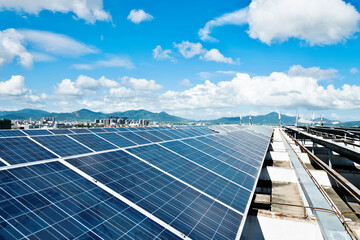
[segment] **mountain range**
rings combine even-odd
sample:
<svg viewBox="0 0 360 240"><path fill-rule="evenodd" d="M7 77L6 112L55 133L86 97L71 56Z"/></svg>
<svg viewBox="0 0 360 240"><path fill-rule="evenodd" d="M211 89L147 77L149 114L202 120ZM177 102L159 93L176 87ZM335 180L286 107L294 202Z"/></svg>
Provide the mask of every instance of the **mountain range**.
<svg viewBox="0 0 360 240"><path fill-rule="evenodd" d="M176 116L163 112L156 113L141 109L142 110L131 110L123 112L106 113L98 112L94 112L87 109L83 109L68 113L57 113L34 109L23 109L18 111L0 111L0 118L15 120L23 120L28 119L39 120L43 117L52 117L59 121L86 121L91 122L95 119L101 119L108 118L108 116L129 117L127 118L136 120L143 119L148 119L152 121L161 122L181 123L198 122L205 122L213 124L236 124L240 123L240 117L224 117L213 120L205 120L197 121ZM251 119L253 124L274 125L279 124L279 117L277 112L272 112L265 115L252 116ZM324 118L323 120L326 125L358 126L360 126L360 121L344 122L338 122ZM283 125L295 125L296 117L281 114L281 120ZM249 116L244 116L241 121L246 124L249 123ZM311 122L304 119L300 119L299 124L306 124ZM314 122L319 122L321 119L315 119Z"/></svg>

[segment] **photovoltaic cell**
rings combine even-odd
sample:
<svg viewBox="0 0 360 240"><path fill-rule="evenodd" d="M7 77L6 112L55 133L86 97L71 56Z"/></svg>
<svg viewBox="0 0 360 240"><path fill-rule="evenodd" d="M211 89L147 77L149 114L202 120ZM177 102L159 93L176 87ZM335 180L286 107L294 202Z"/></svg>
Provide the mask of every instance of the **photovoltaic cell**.
<svg viewBox="0 0 360 240"><path fill-rule="evenodd" d="M107 132L101 128L89 128L88 130L94 133Z"/></svg>
<svg viewBox="0 0 360 240"><path fill-rule="evenodd" d="M24 133L18 130L0 130L0 137L5 137L20 136L27 136Z"/></svg>
<svg viewBox="0 0 360 240"><path fill-rule="evenodd" d="M83 154L92 152L92 151L78 143L72 139L65 135L58 135L54 136L43 136L31 137L52 151L59 155L63 157L80 154Z"/></svg>
<svg viewBox="0 0 360 240"><path fill-rule="evenodd" d="M12 165L15 164L30 162L48 159L58 158L56 156L47 150L36 143L32 141L26 137L19 137L15 138L0 138L0 157L10 164Z"/></svg>
<svg viewBox="0 0 360 240"><path fill-rule="evenodd" d="M235 239L242 217L241 215L229 209L210 198L191 188L143 162L122 151L114 151L116 152L105 153L66 160L70 163L136 204L176 229L193 239Z"/></svg>
<svg viewBox="0 0 360 240"><path fill-rule="evenodd" d="M0 223L0 237L4 239L19 239L23 238L34 239L116 239L120 238L129 239L151 239L167 237L174 240L179 238L153 221L124 203L58 162L43 164L0 171Z"/></svg>
<svg viewBox="0 0 360 240"><path fill-rule="evenodd" d="M178 139L183 138L179 135L175 134L175 133L168 130L160 130L158 131L174 139Z"/></svg>
<svg viewBox="0 0 360 240"><path fill-rule="evenodd" d="M121 128L116 128L117 131L121 132L125 132L130 131L128 129L124 127L119 127Z"/></svg>
<svg viewBox="0 0 360 240"><path fill-rule="evenodd" d="M103 130L105 130L107 132L118 132L116 128L103 128Z"/></svg>
<svg viewBox="0 0 360 240"><path fill-rule="evenodd" d="M136 143L132 142L129 140L115 133L98 133L99 136L122 148L136 145Z"/></svg>
<svg viewBox="0 0 360 240"><path fill-rule="evenodd" d="M48 135L53 135L52 133L47 130L43 130L39 129L40 130L21 130L24 132L28 135L31 136Z"/></svg>
<svg viewBox="0 0 360 240"><path fill-rule="evenodd" d="M197 165L165 149L157 145L148 145L139 147L127 149L130 152L134 154L178 178L204 192L224 203L236 209L241 212L244 212L246 206L251 192Z"/></svg>
<svg viewBox="0 0 360 240"><path fill-rule="evenodd" d="M163 140L163 141L167 141L175 139L173 138L172 137L168 135L164 132L154 130L150 131L147 132Z"/></svg>
<svg viewBox="0 0 360 240"><path fill-rule="evenodd" d="M124 137L130 140L135 143L140 145L144 144L151 143L150 141L134 133L129 131L130 132L120 132L118 133L119 135Z"/></svg>
<svg viewBox="0 0 360 240"><path fill-rule="evenodd" d="M142 131L138 131L137 133L136 131L136 134L152 142L159 142L163 141L163 140L153 135L149 132Z"/></svg>
<svg viewBox="0 0 360 240"><path fill-rule="evenodd" d="M74 127L74 129L70 129L71 131L77 134L82 133L91 133L88 129L82 128L75 129Z"/></svg>
<svg viewBox="0 0 360 240"><path fill-rule="evenodd" d="M255 181L255 177L250 175L245 172L242 172L235 168L219 160L192 147L181 142L177 141L173 141L171 142L161 143L161 145L185 157L218 174L246 188L251 191L254 185Z"/></svg>
<svg viewBox="0 0 360 240"><path fill-rule="evenodd" d="M78 134L76 135L72 135L69 137L73 138L83 144L92 149L96 151L102 151L107 150L114 149L117 147L93 134Z"/></svg>
<svg viewBox="0 0 360 240"><path fill-rule="evenodd" d="M49 129L49 131L55 134L72 134L72 132L70 130L66 129Z"/></svg>

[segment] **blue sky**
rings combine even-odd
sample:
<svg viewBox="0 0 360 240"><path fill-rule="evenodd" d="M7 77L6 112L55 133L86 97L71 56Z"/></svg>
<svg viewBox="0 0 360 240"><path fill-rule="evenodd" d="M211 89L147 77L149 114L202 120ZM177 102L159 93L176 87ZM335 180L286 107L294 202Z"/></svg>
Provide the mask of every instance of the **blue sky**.
<svg viewBox="0 0 360 240"><path fill-rule="evenodd" d="M237 116L241 114L262 114L275 111L294 115L298 113L309 119L313 113L322 114L331 119L350 120L360 119L360 85L358 79L360 75L360 42L359 38L360 4L355 1L329 0L310 0L196 1L146 1L92 0L80 1L60 0L45 2L0 0L0 110L16 110L24 108L35 108L58 112L74 111L83 108L106 112L123 111L131 109L145 109L156 112L163 111L191 119L210 119L225 116Z"/></svg>

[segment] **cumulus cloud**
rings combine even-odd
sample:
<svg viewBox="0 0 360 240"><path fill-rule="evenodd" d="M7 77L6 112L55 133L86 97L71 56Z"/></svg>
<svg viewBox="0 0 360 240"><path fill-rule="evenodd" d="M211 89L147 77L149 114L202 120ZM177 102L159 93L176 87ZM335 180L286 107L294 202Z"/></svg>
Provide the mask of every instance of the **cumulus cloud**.
<svg viewBox="0 0 360 240"><path fill-rule="evenodd" d="M13 10L19 12L25 12L31 14L38 14L42 11L47 10L54 12L58 12L65 13L73 12L78 19L83 19L89 23L95 23L95 21L107 21L111 20L111 15L103 9L103 0L62 0L40 1L16 0L2 0L0 3L0 11L9 10Z"/></svg>
<svg viewBox="0 0 360 240"><path fill-rule="evenodd" d="M141 90L154 91L162 89L163 87L155 82L154 80L138 79L131 77L123 77L122 80L122 84L126 85L136 90Z"/></svg>
<svg viewBox="0 0 360 240"><path fill-rule="evenodd" d="M205 27L199 31L199 35L202 40L212 40L213 38L209 35L213 27L228 24L240 25L247 23L249 26L248 33L251 38L258 39L262 42L269 44L276 42L283 42L291 38L296 38L304 41L312 45L325 45L336 44L352 37L359 30L358 26L360 19L360 15L352 5L341 0L295 0L291 1L285 0L253 0L247 8L235 11L214 19L205 24Z"/></svg>
<svg viewBox="0 0 360 240"><path fill-rule="evenodd" d="M178 49L179 53L184 57L187 58L191 58L197 55L200 55L199 58L205 61L212 61L233 64L237 62L234 62L232 58L228 58L221 54L219 50L214 48L215 49L208 50L204 48L203 47L201 43L192 43L188 41L182 41L182 42L178 44L174 43L174 47Z"/></svg>
<svg viewBox="0 0 360 240"><path fill-rule="evenodd" d="M19 75L13 75L9 80L5 81L0 81L0 95L5 96L12 96L23 95L30 91L26 88L25 84L25 80L23 76Z"/></svg>
<svg viewBox="0 0 360 240"><path fill-rule="evenodd" d="M74 57L99 52L96 48L87 45L65 35L45 31L31 30L18 30L10 28L2 31L0 31L0 68L6 63L11 63L15 58L20 65L28 68L32 67L34 61L54 61L57 56Z"/></svg>
<svg viewBox="0 0 360 240"><path fill-rule="evenodd" d="M76 69L87 70L91 70L96 68L105 67L111 67L115 68L119 67L128 69L132 69L135 68L135 67L132 61L127 57L113 57L105 60L101 60L88 64L73 64L72 67Z"/></svg>
<svg viewBox="0 0 360 240"><path fill-rule="evenodd" d="M186 78L184 79L180 82L180 85L187 87L190 87L194 85L190 82L190 80Z"/></svg>
<svg viewBox="0 0 360 240"><path fill-rule="evenodd" d="M267 76L259 76L251 77L247 74L239 73L230 81L222 81L216 84L208 80L203 84L199 84L190 89L181 92L169 91L160 96L161 102L164 107L171 109L187 109L214 108L235 107L239 105L248 105L262 107L279 107L283 108L302 107L309 109L351 109L360 107L360 86L356 85L344 85L340 88L336 88L331 84L325 87L318 84L320 80L312 77L304 76L291 76L286 73L280 72L274 72Z"/></svg>
<svg viewBox="0 0 360 240"><path fill-rule="evenodd" d="M154 50L153 48L153 58L159 60L163 60L167 59L173 61L171 62L176 62L176 59L172 56L172 50L168 49L161 49L163 48L159 45L158 44Z"/></svg>
<svg viewBox="0 0 360 240"><path fill-rule="evenodd" d="M353 75L354 74L358 73L358 69L354 67L355 68L351 68L350 71Z"/></svg>
<svg viewBox="0 0 360 240"><path fill-rule="evenodd" d="M30 30L18 30L19 33L24 36L24 38L26 41L32 48L46 52L51 54L63 56L70 56L74 57L89 54L97 53L99 50L94 47L87 45L68 36L61 34L46 31L34 30Z"/></svg>
<svg viewBox="0 0 360 240"><path fill-rule="evenodd" d="M203 47L201 43L192 43L188 41L182 41L182 42L178 44L174 43L174 47L178 49L179 53L184 57L187 58L191 58L197 55L202 54L206 51Z"/></svg>
<svg viewBox="0 0 360 240"><path fill-rule="evenodd" d="M33 64L33 56L27 50L24 44L24 36L18 32L14 29L9 29L1 31L0 32L0 67L1 67L6 63L11 63L14 59L15 58L17 59L19 64L23 66L28 68L32 66Z"/></svg>
<svg viewBox="0 0 360 240"><path fill-rule="evenodd" d="M202 41L216 41L218 40L214 38L209 35L214 27L226 25L242 25L247 23L248 13L248 8L244 8L236 11L235 12L227 13L210 21L205 24L204 28L200 29L198 33Z"/></svg>
<svg viewBox="0 0 360 240"><path fill-rule="evenodd" d="M70 79L64 79L59 83L57 85L54 90L54 94L57 95L63 95L76 97L84 95L84 94L93 91L91 92L98 90L102 87L109 88L116 88L120 86L120 83L117 82L113 80L107 79L107 78L103 76L98 79L97 80L88 76L83 75L79 75L77 79L74 82Z"/></svg>
<svg viewBox="0 0 360 240"><path fill-rule="evenodd" d="M230 57L228 58L224 57L219 51L220 50L215 49L211 49L205 53L201 59L204 59L206 61L210 61L221 62L225 63L234 64L235 62Z"/></svg>
<svg viewBox="0 0 360 240"><path fill-rule="evenodd" d="M339 72L335 69L329 69L323 70L325 69L320 69L320 67L316 67L304 68L303 66L299 65L294 65L292 66L291 66L288 72L289 76L299 76L312 77L319 80L336 78L337 76L337 72Z"/></svg>
<svg viewBox="0 0 360 240"><path fill-rule="evenodd" d="M130 11L130 13L127 18L129 20L136 24L138 24L143 21L149 21L153 20L153 16L145 12L141 9L138 10L134 9Z"/></svg>

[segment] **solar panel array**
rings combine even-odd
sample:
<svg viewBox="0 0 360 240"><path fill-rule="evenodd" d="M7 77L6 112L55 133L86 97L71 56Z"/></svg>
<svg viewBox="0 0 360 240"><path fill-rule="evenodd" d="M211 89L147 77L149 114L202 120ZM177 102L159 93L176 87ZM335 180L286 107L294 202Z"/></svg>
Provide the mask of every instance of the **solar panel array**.
<svg viewBox="0 0 360 240"><path fill-rule="evenodd" d="M205 126L169 128L165 127L141 128L120 128L25 130L0 131L0 239L66 239L70 238L85 239L234 239L240 236L268 146L272 135L272 129L268 127L228 125L230 126Z"/></svg>

